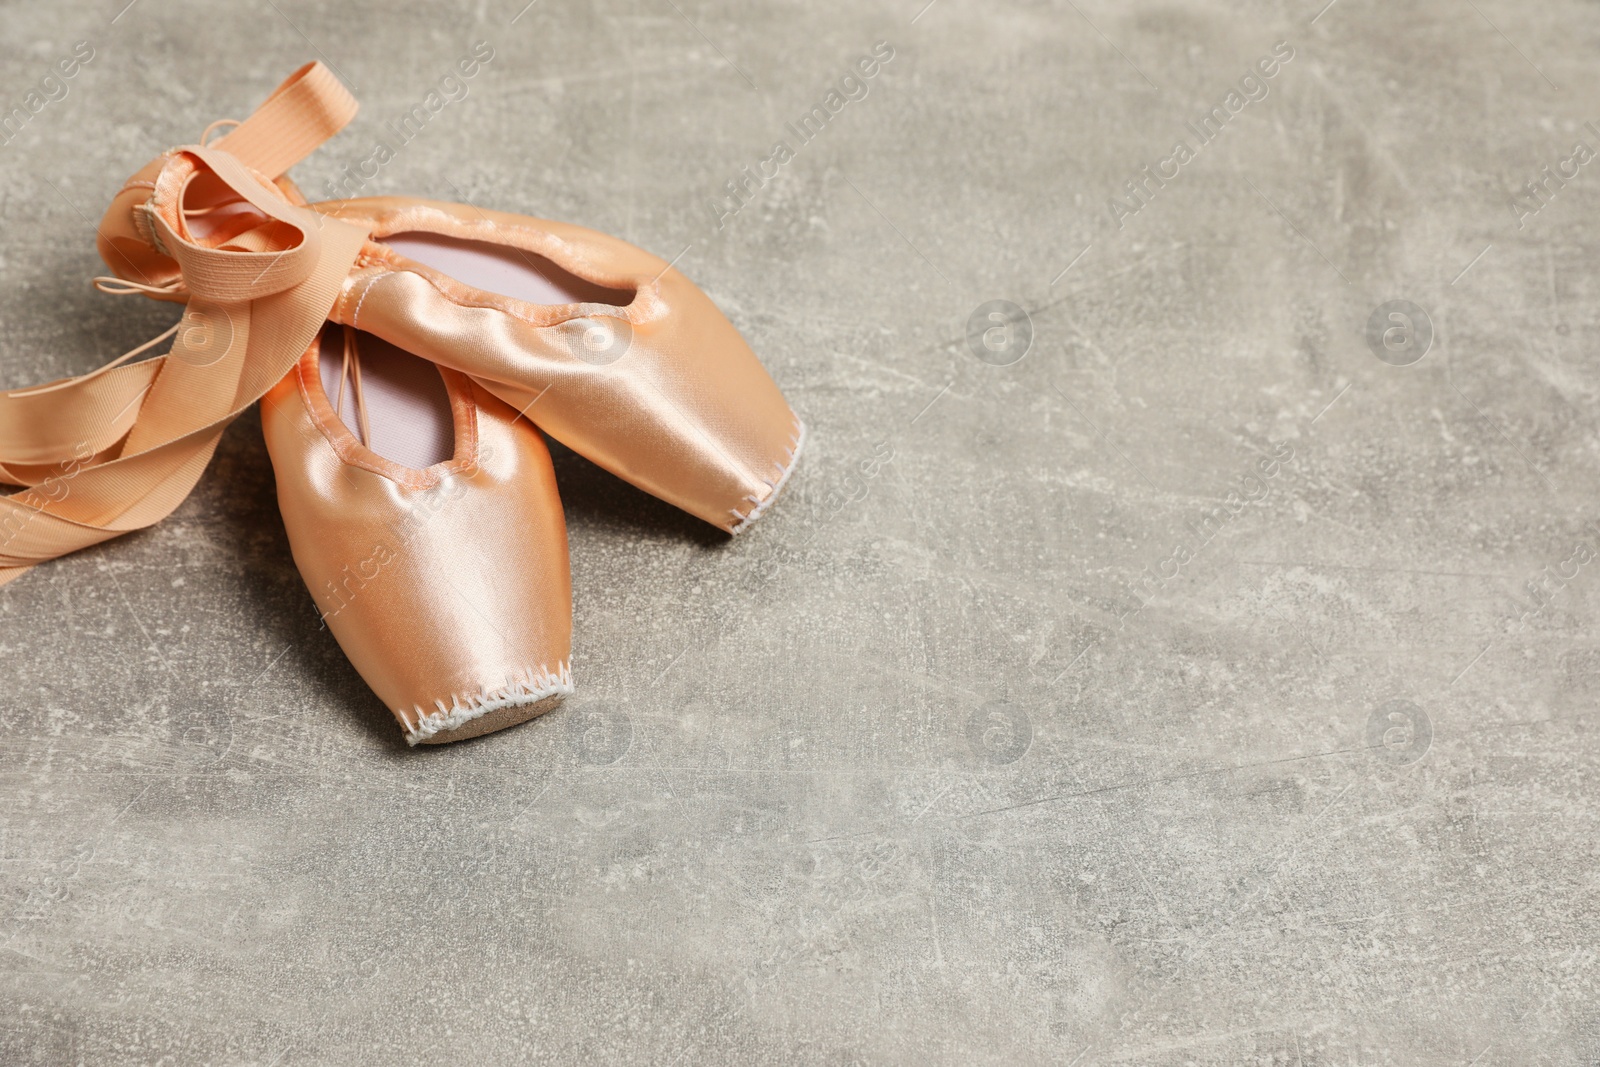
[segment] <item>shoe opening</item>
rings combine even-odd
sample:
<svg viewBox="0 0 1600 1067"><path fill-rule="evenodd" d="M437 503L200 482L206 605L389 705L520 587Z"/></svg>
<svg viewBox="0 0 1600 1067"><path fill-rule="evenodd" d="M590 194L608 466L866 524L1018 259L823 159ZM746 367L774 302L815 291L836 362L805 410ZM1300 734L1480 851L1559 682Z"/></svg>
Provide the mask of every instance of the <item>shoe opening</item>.
<svg viewBox="0 0 1600 1067"><path fill-rule="evenodd" d="M592 302L624 308L634 300L634 290L605 287L577 276L544 257L521 249L427 232L398 233L380 240L397 252L472 287L542 306Z"/></svg>
<svg viewBox="0 0 1600 1067"><path fill-rule="evenodd" d="M405 467L420 469L451 459L454 452L454 424L449 394L436 365L375 336L343 326L325 329L318 358L319 375L328 401L347 428L373 452Z"/></svg>

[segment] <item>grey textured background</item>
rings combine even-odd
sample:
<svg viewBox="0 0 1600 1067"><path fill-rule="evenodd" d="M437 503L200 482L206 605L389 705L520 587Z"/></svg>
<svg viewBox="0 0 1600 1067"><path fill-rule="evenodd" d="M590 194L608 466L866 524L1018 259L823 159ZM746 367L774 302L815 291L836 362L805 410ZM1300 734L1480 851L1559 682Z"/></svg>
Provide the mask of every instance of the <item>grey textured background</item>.
<svg viewBox="0 0 1600 1067"><path fill-rule="evenodd" d="M63 1063L1000 1063L1481 1067L1600 1064L1594 708L1600 309L1594 279L1600 170L1590 166L1520 221L1511 198L1594 134L1600 7L1592 2L1089 0L742 3L731 0L574 0L372 3L12 2L0 5L0 101L8 111L81 38L97 57L0 155L0 352L8 388L90 368L171 323L174 310L91 292L93 222L127 173L218 117L241 117L292 68L321 55L354 83L362 115L295 173L311 192L353 162L479 39L496 49L487 70L368 186L581 222L679 260L743 329L813 431L789 495L747 535L731 543L567 454L559 459L575 566L577 698L544 721L451 748L413 751L316 622L280 527L257 421L241 419L196 495L160 527L44 567L0 592L0 1062ZM1269 89L1119 229L1106 204L1282 40L1296 51ZM711 203L880 39L897 55L843 113L719 230ZM992 298L1028 309L1032 348L1010 367L980 363L963 339L968 314ZM1388 366L1363 339L1369 314L1390 299L1424 307L1436 338L1420 362ZM1208 541L1193 531L1233 490L1266 485ZM1293 454L1264 482L1249 478L1274 451Z"/></svg>

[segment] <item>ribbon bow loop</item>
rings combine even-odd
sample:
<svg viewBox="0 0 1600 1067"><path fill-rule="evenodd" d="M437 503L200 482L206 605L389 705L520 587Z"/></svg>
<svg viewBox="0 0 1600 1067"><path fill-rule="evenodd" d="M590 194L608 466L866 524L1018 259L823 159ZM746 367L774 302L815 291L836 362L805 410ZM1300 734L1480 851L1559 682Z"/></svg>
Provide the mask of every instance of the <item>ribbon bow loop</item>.
<svg viewBox="0 0 1600 1067"><path fill-rule="evenodd" d="M186 145L165 153L134 176L114 200L100 228L100 252L127 290L190 303L168 354L119 367L153 341L90 374L0 395L0 482L31 487L0 499L0 585L41 562L158 522L183 502L202 474L225 428L287 373L316 337L367 237L366 231L311 211L283 173L349 122L358 105L326 66L313 62L291 75L250 117L211 145Z"/></svg>
<svg viewBox="0 0 1600 1067"><path fill-rule="evenodd" d="M221 148L192 145L170 151L149 199L141 207L154 249L173 258L189 292L222 303L245 302L290 289L309 278L322 256L321 230L331 222L310 209L291 204L277 187L260 180L240 160ZM199 236L190 221L191 214L206 219L221 215L223 228Z"/></svg>

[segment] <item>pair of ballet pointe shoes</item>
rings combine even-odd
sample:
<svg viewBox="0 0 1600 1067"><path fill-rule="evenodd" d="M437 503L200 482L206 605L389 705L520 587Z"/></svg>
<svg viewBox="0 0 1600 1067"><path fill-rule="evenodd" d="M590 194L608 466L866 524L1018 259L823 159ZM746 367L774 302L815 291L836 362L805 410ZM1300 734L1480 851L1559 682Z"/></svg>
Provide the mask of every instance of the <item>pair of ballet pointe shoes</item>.
<svg viewBox="0 0 1600 1067"><path fill-rule="evenodd" d="M1 581L42 560L159 520L192 488L228 422L258 398L291 552L330 631L414 744L457 740L513 725L548 710L571 692L571 586L564 518L544 433L634 485L732 534L756 520L781 490L803 441L804 428L738 332L699 289L664 261L613 237L571 225L445 203L386 197L308 204L283 173L352 118L356 102L323 64L309 64L286 81L250 118L211 142L171 149L135 175L115 198L100 227L99 251L114 274L101 288L188 303L170 353L0 397L0 479L30 488L1 500L0 567Z"/></svg>

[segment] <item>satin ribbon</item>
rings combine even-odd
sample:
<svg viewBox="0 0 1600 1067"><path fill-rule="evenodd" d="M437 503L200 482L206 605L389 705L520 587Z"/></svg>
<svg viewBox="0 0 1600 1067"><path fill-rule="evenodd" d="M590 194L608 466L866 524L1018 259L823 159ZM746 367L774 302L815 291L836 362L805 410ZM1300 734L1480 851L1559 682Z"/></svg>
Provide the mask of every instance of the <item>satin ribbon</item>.
<svg viewBox="0 0 1600 1067"><path fill-rule="evenodd" d="M320 331L368 232L289 202L274 181L350 121L359 105L325 65L313 62L293 74L247 119L214 143L182 146L165 153L150 199L137 207L137 230L180 267L189 302L168 354L124 365L139 349L89 374L0 394L0 482L29 488L0 499L0 585L39 563L153 524L173 512L199 481L226 427L288 372ZM209 194L235 197L256 209L245 230L216 243L194 237L185 220L184 199L198 181Z"/></svg>

